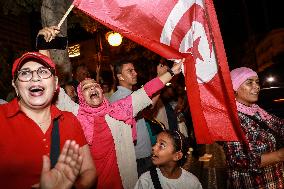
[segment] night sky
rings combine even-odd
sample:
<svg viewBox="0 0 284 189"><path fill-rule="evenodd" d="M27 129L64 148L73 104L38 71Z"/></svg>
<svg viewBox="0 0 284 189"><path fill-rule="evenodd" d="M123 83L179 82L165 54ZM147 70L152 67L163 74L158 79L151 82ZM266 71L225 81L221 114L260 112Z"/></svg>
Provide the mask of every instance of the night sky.
<svg viewBox="0 0 284 189"><path fill-rule="evenodd" d="M249 36L253 36L257 38L257 39L261 39L265 34L274 29L280 28L284 28L284 18L283 14L284 10L282 1L262 0L235 0L231 1L225 0L214 0L215 7L224 43L226 51L228 58L229 65L237 65L236 58L239 54L239 50L242 46L248 39Z"/></svg>
<svg viewBox="0 0 284 189"><path fill-rule="evenodd" d="M240 64L239 59L243 54L244 49L243 44L248 41L248 38L254 36L257 40L261 40L268 32L274 29L280 28L284 28L284 13L283 4L281 0L231 0L213 0L215 7L225 48L228 61L230 68L238 67ZM83 28L77 28L68 30L69 40L71 43L76 41L85 40L94 36L86 32L85 32ZM36 32L37 34L38 29L37 27Z"/></svg>
<svg viewBox="0 0 284 189"><path fill-rule="evenodd" d="M242 55L241 51L244 47L242 45L247 42L249 37L253 36L260 40L269 32L274 29L284 28L284 16L283 1L271 0L232 0L234 1L226 0L214 0L215 7L223 39L229 66L232 68L241 66L238 61L238 57ZM274 65L263 72L259 74L262 88L258 103L261 107L278 116L284 118L283 102L275 102L272 100L277 99L284 98L284 79L283 75L284 69L284 65L281 61L284 57L282 54L282 59L279 60L280 64ZM267 76L274 76L277 81L265 86ZM269 88L270 87L277 87L275 88Z"/></svg>

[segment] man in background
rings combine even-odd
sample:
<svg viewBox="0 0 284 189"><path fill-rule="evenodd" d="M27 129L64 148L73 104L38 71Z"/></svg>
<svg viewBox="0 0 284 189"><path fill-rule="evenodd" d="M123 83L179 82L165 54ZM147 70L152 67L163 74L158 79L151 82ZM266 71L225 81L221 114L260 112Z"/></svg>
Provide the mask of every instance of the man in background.
<svg viewBox="0 0 284 189"><path fill-rule="evenodd" d="M135 147L135 151L137 164L138 175L140 176L143 173L149 170L152 165L151 156L152 147L149 135L144 118L140 115L139 114L136 118L137 139ZM118 83L117 90L110 98L110 102L114 102L120 99L124 98L132 93L133 86L137 83L137 74L134 67L133 63L124 60L117 63L114 68L114 71L116 75Z"/></svg>
<svg viewBox="0 0 284 189"><path fill-rule="evenodd" d="M78 86L80 82L87 78L90 78L90 73L87 66L83 64L82 64L78 66L77 66L74 73L73 78L73 85L75 89L76 90L77 90L77 86Z"/></svg>

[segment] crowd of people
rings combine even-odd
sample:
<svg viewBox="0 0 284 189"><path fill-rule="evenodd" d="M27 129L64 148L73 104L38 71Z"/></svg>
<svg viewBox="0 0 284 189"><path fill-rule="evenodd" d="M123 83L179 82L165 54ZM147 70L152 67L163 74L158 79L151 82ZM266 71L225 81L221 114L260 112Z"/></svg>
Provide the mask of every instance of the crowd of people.
<svg viewBox="0 0 284 189"><path fill-rule="evenodd" d="M196 144L185 89L184 79L180 73L183 60L177 63L161 59L157 66L157 76L146 83L141 88L137 89L137 74L134 63L126 59L121 59L111 68L114 82L112 86L103 86L107 83L99 81L100 68L97 69L97 77L93 79L86 65L80 65L76 68L73 80L59 87L55 64L51 59L47 50L42 50L38 52L27 52L14 61L12 71L12 84L15 90L16 97L8 103L0 98L0 153L0 172L1 188L32 188L53 189L60 188L65 189L74 188L158 189L183 188L202 189L199 179L183 167L184 163L189 160L190 146L198 157L204 155L205 151L198 153L201 147ZM284 120L271 115L256 104L260 90L259 80L256 72L246 67L241 67L231 71L231 75L241 127L247 140L236 142L224 142L223 147L226 157L228 172L228 188L244 189L259 188L284 189ZM59 32L59 28L53 26L39 30L39 35L43 35L46 41L52 41Z"/></svg>

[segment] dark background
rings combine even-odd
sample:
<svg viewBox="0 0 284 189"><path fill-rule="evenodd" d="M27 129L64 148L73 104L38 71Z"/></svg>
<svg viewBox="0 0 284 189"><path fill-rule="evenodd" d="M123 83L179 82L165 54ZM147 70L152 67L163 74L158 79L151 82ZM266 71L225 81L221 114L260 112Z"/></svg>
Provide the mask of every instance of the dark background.
<svg viewBox="0 0 284 189"><path fill-rule="evenodd" d="M220 0L214 0L215 7L226 52L230 69L237 67L243 66L242 58L246 57L246 49L249 47L253 48L259 42L270 32L275 29L284 28L283 9L282 1L262 0L236 0L232 1ZM22 17L20 12L18 15L21 19L10 19L14 16L12 11L5 11L8 13L0 24L0 45L1 49L0 58L0 63L2 58L4 63L6 63L11 67L14 58L19 55L20 50L31 50L29 49L25 49L15 50L9 46L1 46L2 40L7 38L11 41L16 40L21 35L20 30L29 30L30 36L21 39L23 43L30 43L31 48L35 49L35 38L39 29L41 29L40 8L40 3L37 4L38 8L30 9L27 17ZM136 44L136 47L129 50L129 46L117 56L136 56L138 73L139 72L142 79L148 80L146 76L153 66L152 64L157 63L158 57L144 48ZM103 36L109 29L101 27L99 31L91 33L86 31L80 24L80 22L73 22L70 15L68 18L68 23L69 27L68 32L69 43L71 44L90 39L96 39L98 35ZM282 52L277 58L277 63L260 73L260 77L264 80L267 75L274 75L283 80L284 65L283 67L284 56ZM7 90L6 83L10 81L9 75L10 71L3 66L0 65L0 71L1 75L6 74L7 82L0 83L2 93L0 97L5 98L6 90ZM9 30L14 32L14 36L9 32L3 32L8 25L12 23L18 31L13 31L13 27ZM30 28L23 27L19 29L19 25L25 20L19 20L22 19L29 19L29 24ZM107 52L111 48L104 40L105 45L104 50L104 55L109 55L113 53ZM252 60L249 66L255 68L256 63ZM13 5L23 1L16 1L8 0ZM0 0L0 5L7 1ZM3 15L4 14L0 14L0 22ZM145 61L151 62L145 65ZM124 41L122 46L126 46ZM277 84L282 85L279 81ZM284 44L284 39L281 39Z"/></svg>
<svg viewBox="0 0 284 189"><path fill-rule="evenodd" d="M231 1L221 0L214 0L215 7L224 43L228 59L229 65L232 67L236 67L240 65L235 61L241 56L242 56L241 52L244 44L250 40L248 39L255 38L257 42L262 39L266 34L274 29L280 28L284 27L283 1L263 0L235 0Z"/></svg>

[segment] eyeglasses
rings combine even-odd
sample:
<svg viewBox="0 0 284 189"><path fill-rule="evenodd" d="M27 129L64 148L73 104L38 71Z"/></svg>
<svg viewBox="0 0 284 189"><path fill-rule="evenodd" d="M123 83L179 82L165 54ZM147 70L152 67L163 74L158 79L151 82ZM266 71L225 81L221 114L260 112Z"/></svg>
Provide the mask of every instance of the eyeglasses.
<svg viewBox="0 0 284 189"><path fill-rule="evenodd" d="M54 73L54 70L50 68L44 67L40 67L36 70L31 70L27 68L25 69L19 70L17 73L17 79L22 82L26 82L30 81L33 77L33 72L36 72L39 78L40 77L42 79L47 79L51 77Z"/></svg>

